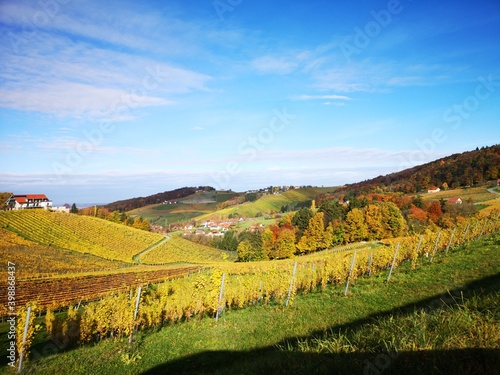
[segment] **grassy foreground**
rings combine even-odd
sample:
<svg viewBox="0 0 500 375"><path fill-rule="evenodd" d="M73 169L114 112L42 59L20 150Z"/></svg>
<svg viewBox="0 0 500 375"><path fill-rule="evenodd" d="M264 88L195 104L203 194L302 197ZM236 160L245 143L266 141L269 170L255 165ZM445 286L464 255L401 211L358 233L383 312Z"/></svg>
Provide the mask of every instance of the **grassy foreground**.
<svg viewBox="0 0 500 375"><path fill-rule="evenodd" d="M139 333L131 346L127 341L109 340L93 345L63 351L41 338L34 349L42 355L27 362L23 374L194 374L198 373L239 374L261 374L412 373L496 373L500 360L500 236L496 234L435 258L433 264L422 258L415 272L410 270L409 264L402 265L393 272L390 283L386 283L387 273L383 272L371 278L358 279L350 288L349 297L343 297L343 287L330 287L324 291L296 297L292 306L288 308L277 304L224 312L218 324L212 319L195 320L172 326L166 326L154 333ZM0 373L14 373L4 366Z"/></svg>

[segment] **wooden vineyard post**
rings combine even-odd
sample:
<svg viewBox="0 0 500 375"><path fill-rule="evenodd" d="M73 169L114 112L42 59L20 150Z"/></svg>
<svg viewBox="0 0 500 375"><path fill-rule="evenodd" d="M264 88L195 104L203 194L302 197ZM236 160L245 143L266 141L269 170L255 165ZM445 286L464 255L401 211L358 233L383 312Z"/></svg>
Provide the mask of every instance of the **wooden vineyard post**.
<svg viewBox="0 0 500 375"><path fill-rule="evenodd" d="M296 272L297 266L297 262L295 262L294 265L291 279L286 302L285 306L288 307L294 283L294 280Z"/></svg>
<svg viewBox="0 0 500 375"><path fill-rule="evenodd" d="M353 271L355 263L356 255L356 249L353 254L353 256L350 268L349 274L347 279L346 286L344 293L344 296L347 296L350 280L352 276Z"/></svg>
<svg viewBox="0 0 500 375"><path fill-rule="evenodd" d="M260 302L263 298L263 283L261 279L260 281L259 292L259 296L258 301Z"/></svg>
<svg viewBox="0 0 500 375"><path fill-rule="evenodd" d="M446 248L445 255L447 255L453 239L457 228L455 226L454 230L453 230Z"/></svg>
<svg viewBox="0 0 500 375"><path fill-rule="evenodd" d="M227 274L223 273L221 283L219 297L217 306L216 317L216 322L218 322L219 318L220 315L223 309L223 308L221 305L223 297L223 295L225 280L226 275Z"/></svg>
<svg viewBox="0 0 500 375"><path fill-rule="evenodd" d="M140 300L142 288L142 286L139 286L138 288L136 301L135 306L134 314L133 317L134 325L130 334L129 339L129 344L133 343L132 342L133 334L134 329L135 331L135 323L138 313L138 311Z"/></svg>
<svg viewBox="0 0 500 375"><path fill-rule="evenodd" d="M373 256L373 251L374 253L373 247L370 252L370 253L368 261L368 276L371 277L372 270Z"/></svg>
<svg viewBox="0 0 500 375"><path fill-rule="evenodd" d="M416 251L417 255L417 257L419 252L423 239L423 235L420 235L419 241L417 247Z"/></svg>
<svg viewBox="0 0 500 375"><path fill-rule="evenodd" d="M139 286L138 289L136 302L135 306L134 317L134 322L137 317L138 311L140 300L142 288L142 286Z"/></svg>
<svg viewBox="0 0 500 375"><path fill-rule="evenodd" d="M431 256L430 262L432 262L438 247L440 237L441 233L441 231L439 231L437 236L433 250L433 252Z"/></svg>
<svg viewBox="0 0 500 375"><path fill-rule="evenodd" d="M481 231L479 236L480 238L483 234L487 224L488 220L488 218L486 218Z"/></svg>
<svg viewBox="0 0 500 375"><path fill-rule="evenodd" d="M471 240L475 238L474 237L479 225L479 219L478 222L477 220L473 230L472 231L471 236Z"/></svg>
<svg viewBox="0 0 500 375"><path fill-rule="evenodd" d="M463 236L462 237L462 241L465 241L466 237L467 236L470 225L470 222L468 222L466 229L464 232Z"/></svg>
<svg viewBox="0 0 500 375"><path fill-rule="evenodd" d="M390 270L388 275L387 282L389 282L394 266L398 253L400 245L400 242L398 242L395 250L393 259Z"/></svg>
<svg viewBox="0 0 500 375"><path fill-rule="evenodd" d="M27 310L26 319L23 336L19 361L18 372L19 373L21 372L23 359L24 355L24 348L26 343L27 333L29 328L29 324L31 311L31 306L28 306Z"/></svg>

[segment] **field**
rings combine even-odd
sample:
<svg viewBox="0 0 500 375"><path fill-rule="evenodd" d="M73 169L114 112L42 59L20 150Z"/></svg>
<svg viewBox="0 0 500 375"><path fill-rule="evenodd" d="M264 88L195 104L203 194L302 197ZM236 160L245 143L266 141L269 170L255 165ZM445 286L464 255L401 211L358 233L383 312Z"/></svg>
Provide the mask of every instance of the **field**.
<svg viewBox="0 0 500 375"><path fill-rule="evenodd" d="M448 190L443 190L437 193L427 193L421 195L424 201L427 200L445 199L445 200L453 197L457 197L461 198L464 203L471 199L473 203L479 203L487 201L496 198L497 196L496 194L489 192L487 188L483 187L477 187L475 188L454 189Z"/></svg>
<svg viewBox="0 0 500 375"><path fill-rule="evenodd" d="M107 259L132 263L134 255L161 240L163 236L144 231L92 217L50 212L42 210L23 210L21 211L6 211L0 212L0 226L21 235L34 242L44 245L53 246L83 253L87 253Z"/></svg>
<svg viewBox="0 0 500 375"><path fill-rule="evenodd" d="M197 319L137 333L132 344L126 339L110 339L92 345L66 350L65 346L56 346L43 334L37 336L33 350L34 356L25 366L25 374L88 374L158 374L162 373L239 374L269 373L320 374L332 373L332 368L341 373L380 373L383 369L397 374L410 373L471 373L472 369L483 374L496 373L499 357L499 308L500 238L497 234L469 244L453 247L448 254L439 253L433 262L422 260L414 271L410 262L402 263L392 275L391 282L387 283L388 269L375 275L358 278L351 286L349 297L344 297L344 284L334 284L307 294L297 293L291 306L287 308L280 302L260 303L250 308L226 310L217 324L213 319ZM2 335L7 327L1 325ZM50 350L46 351L47 345L52 345Z"/></svg>
<svg viewBox="0 0 500 375"><path fill-rule="evenodd" d="M127 213L132 216L138 215L151 221L151 223L163 226L170 223L187 221L202 215L216 211L221 203L239 194L233 193L215 191L210 192L199 192L171 203L150 205L133 210Z"/></svg>
<svg viewBox="0 0 500 375"><path fill-rule="evenodd" d="M16 302L22 305L35 300L41 308L54 307L58 308L82 301L86 301L151 283L161 282L171 278L183 276L201 268L196 264L234 259L235 255L190 242L181 238L175 239L165 246L154 247L155 244L165 241L165 237L96 218L62 213L54 213L39 210L0 212L0 254L4 260L12 263L15 267L16 287ZM134 256L141 254L148 255L151 259L155 259L155 254L160 254L163 266L137 265ZM4 316L7 300L7 294L3 292L0 296L0 315ZM0 273L2 280L8 280L7 267L3 267Z"/></svg>
<svg viewBox="0 0 500 375"><path fill-rule="evenodd" d="M236 261L236 256L235 252L223 251L207 246L197 244L177 236L169 239L169 240L158 246L141 257L141 263L146 264L193 263L198 264L219 262L227 260L228 261Z"/></svg>
<svg viewBox="0 0 500 375"><path fill-rule="evenodd" d="M152 267L136 267L138 266L116 271L110 271L75 274L69 276L59 275L47 278L16 279L16 305L23 306L29 302L36 302L38 307L44 310L48 308L57 309L79 303L92 300L120 292L126 292L141 285L145 285L187 275L191 272L198 271L201 267L194 266L151 268ZM4 292L0 297L0 305L3 309L7 304L7 296ZM5 311L0 311L0 315L4 315Z"/></svg>
<svg viewBox="0 0 500 375"><path fill-rule="evenodd" d="M46 245L41 245L25 239L10 231L0 228L0 257L5 260L15 262L17 266L16 273L18 279L26 279L36 277L46 277L55 275L68 274L97 271L108 271L130 267L130 264L118 261L112 261L88 254L84 254L68 250ZM6 280L6 268L0 269L0 276L2 280Z"/></svg>
<svg viewBox="0 0 500 375"><path fill-rule="evenodd" d="M254 202L246 202L242 204L228 207L224 209L197 217L196 220L200 221L203 220L223 217L227 217L232 214L236 214L243 217L253 217L273 213L280 212L282 206L303 202L314 199L317 195L321 193L333 191L335 189L330 187L328 188L312 188L292 189L278 195L270 194L263 196Z"/></svg>
<svg viewBox="0 0 500 375"><path fill-rule="evenodd" d="M479 336L487 331L497 333L494 319L475 306L498 300L498 295L471 296L471 302L463 299L459 309L440 312L435 319L450 317L464 320L464 309L477 320L484 319L483 331L474 332L474 337L463 337L459 327L448 326L456 331L447 334L458 339L443 343L437 339L443 332L424 327L414 334L436 334L433 345L410 338L403 342L395 340L398 331L390 331L391 322L383 319L384 303L394 307L419 304L433 295L408 286L415 278L434 291L445 289L461 280L469 281L500 272L500 241L498 216L483 218L473 217L454 228L378 242L355 243L289 259L235 264L236 254L193 243L181 237L169 237L133 230L140 238L127 251L124 231L130 228L95 218L38 211L0 212L0 252L16 265L16 303L20 316L26 303L36 302L35 312L42 313L48 308L63 310L51 324L40 319L42 329L35 339L34 354L27 366L26 373L64 373L66 362L56 365L61 357L73 362L72 353L84 353L116 345L114 351L123 354L116 358L108 353L93 352L98 357L102 355L117 361L110 365L119 373L170 372L183 373L183 368L191 368L191 361L207 363L209 370L234 371L236 367L220 368L220 358L209 351L214 349L230 351L236 357L248 362L248 373L261 373L264 367L254 356L260 357L262 347L280 357L314 355L329 363L325 356L356 355L362 364L368 353L419 352L422 348L440 351L461 350L480 341L488 349L498 349L490 336ZM169 337L175 345L168 357L143 351L150 343L170 331L180 332L193 326L195 320L206 337L194 335L191 350L186 346L189 339ZM249 310L260 311L267 329L260 331L252 322L253 335L235 321L244 336L233 335L236 341L232 345L212 346L217 336L229 334L232 328L225 326L232 316L247 319L255 314ZM352 323L351 318L364 319L361 313L382 314L379 320L362 322L366 333L329 330L341 321L349 327ZM76 372L109 373L111 369L103 358L98 362L85 360L71 368ZM46 334L57 335L64 344L47 363L40 353L50 342ZM283 197L291 201L306 198L304 192L292 191L288 194L265 196L254 204L272 204ZM289 365L301 367L301 362L280 361L275 364L270 355L265 361L278 372L298 372ZM428 317L415 311L402 317L394 315L411 333L411 322L425 322ZM332 316L324 321L307 310L303 301L307 301L314 308ZM132 314L138 285L143 287L137 317ZM420 273L434 266L432 280L421 279ZM132 260L126 263L116 254L120 246ZM1 314L6 315L7 294L0 296ZM100 257L83 250L100 245ZM129 346L124 340L135 330L134 343ZM211 323L216 314L223 314L218 326ZM344 302L355 312L344 311ZM380 324L386 336L376 332ZM273 320L266 322L265 314L271 314ZM384 345L374 340L384 336ZM401 294L390 293L383 297L391 288ZM3 270L2 275L7 281L9 274ZM212 332L227 328L227 333ZM95 368L89 369L87 363L94 363ZM470 325L471 331L482 328ZM109 254L103 253L109 243ZM65 307L79 305L76 310ZM470 242L482 237L482 242Z"/></svg>
<svg viewBox="0 0 500 375"><path fill-rule="evenodd" d="M332 191L336 188L328 187L326 188L311 188L293 189L279 195L275 195L271 194L263 196L255 202L249 202L220 209L220 203L239 195L244 195L243 193L225 192L200 192L178 200L176 204L156 204L143 207L126 212L132 216L138 215L151 221L151 223L163 226L170 223L189 221L187 220L203 221L209 219L223 219L232 214L237 214L246 217L255 217L258 213L263 215L275 212L280 212L282 206L289 204L293 204L314 199L318 194Z"/></svg>
<svg viewBox="0 0 500 375"><path fill-rule="evenodd" d="M130 211L127 213L132 216L138 215L149 220L153 224L164 226L170 223L188 221L197 217L217 210L218 204L216 203L181 203L183 202L175 204L153 205Z"/></svg>

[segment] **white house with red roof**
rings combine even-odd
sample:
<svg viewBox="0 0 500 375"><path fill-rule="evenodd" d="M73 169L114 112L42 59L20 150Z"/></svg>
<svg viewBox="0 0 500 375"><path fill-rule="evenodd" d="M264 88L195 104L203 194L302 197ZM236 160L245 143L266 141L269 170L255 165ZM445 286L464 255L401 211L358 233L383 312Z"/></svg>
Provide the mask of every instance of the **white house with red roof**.
<svg viewBox="0 0 500 375"><path fill-rule="evenodd" d="M6 201L6 205L12 210L17 210L37 208L50 209L52 208L52 202L47 198L45 194L27 194L23 195L13 195Z"/></svg>
<svg viewBox="0 0 500 375"><path fill-rule="evenodd" d="M435 186L429 186L428 189L428 193L438 193L440 190L440 188Z"/></svg>
<svg viewBox="0 0 500 375"><path fill-rule="evenodd" d="M462 204L463 202L461 198L459 197L452 197L448 199L448 202L454 204Z"/></svg>

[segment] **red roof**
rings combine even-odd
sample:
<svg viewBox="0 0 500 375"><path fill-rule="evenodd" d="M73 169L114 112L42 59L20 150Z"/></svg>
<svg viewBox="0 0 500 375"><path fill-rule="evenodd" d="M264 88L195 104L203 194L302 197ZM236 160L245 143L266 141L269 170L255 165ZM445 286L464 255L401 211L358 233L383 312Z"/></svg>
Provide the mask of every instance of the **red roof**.
<svg viewBox="0 0 500 375"><path fill-rule="evenodd" d="M31 199L48 199L45 194L28 194L27 193L26 198Z"/></svg>
<svg viewBox="0 0 500 375"><path fill-rule="evenodd" d="M451 199L450 197L448 201L451 203L456 203L460 200L461 202L461 198L457 197L452 197Z"/></svg>
<svg viewBox="0 0 500 375"><path fill-rule="evenodd" d="M27 202L27 200L48 200L48 199L45 194L27 194L25 195L15 195L12 197L16 200L15 201L21 204Z"/></svg>

